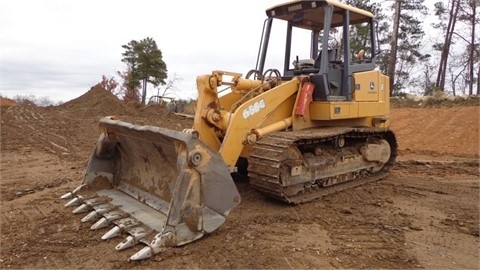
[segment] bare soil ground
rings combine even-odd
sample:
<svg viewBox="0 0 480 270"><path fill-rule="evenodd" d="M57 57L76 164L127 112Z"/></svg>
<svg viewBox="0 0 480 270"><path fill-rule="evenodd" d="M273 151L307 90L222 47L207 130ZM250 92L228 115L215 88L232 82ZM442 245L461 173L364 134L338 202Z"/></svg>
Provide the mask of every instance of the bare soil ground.
<svg viewBox="0 0 480 270"><path fill-rule="evenodd" d="M81 223L80 218L63 207L64 201L58 197L71 190L80 183L91 150L98 136L97 124L100 117L107 115L117 115L120 119L142 124L152 124L180 130L191 126L191 120L176 116L161 106L138 107L123 103L104 91L93 89L84 95L58 107L40 108L30 105L2 107L1 116L0 265L1 269L52 268L58 269L75 268L292 268L456 268L479 269L479 105L473 104L434 108L396 108L392 110L392 128L398 137L400 157L391 174L384 180L335 194L314 202L296 206L289 206L266 198L249 187L246 179L236 182L243 200L240 206L232 211L226 223L217 231L191 244L162 253L147 261L128 262L127 258L135 251L116 252L114 248L121 238L103 241L99 238L105 231L91 231L88 224Z"/></svg>

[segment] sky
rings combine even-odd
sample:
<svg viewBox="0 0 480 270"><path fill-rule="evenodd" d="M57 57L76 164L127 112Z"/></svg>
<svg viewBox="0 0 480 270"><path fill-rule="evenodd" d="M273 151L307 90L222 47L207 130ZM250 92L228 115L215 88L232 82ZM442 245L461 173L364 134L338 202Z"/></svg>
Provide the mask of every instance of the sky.
<svg viewBox="0 0 480 270"><path fill-rule="evenodd" d="M35 95L37 98L47 96L54 102L71 100L87 92L92 86L101 81L102 75L110 77L127 68L121 60L124 50L121 46L132 40L139 40L151 36L156 42L163 55L163 59L167 65L169 77L177 76L176 91L175 95L179 98L196 98L196 75L210 74L212 70L223 70L244 73L255 67L259 43L266 9L284 1L280 0L262 0L228 1L214 0L192 1L165 1L143 0L132 1L92 0L71 0L67 1L55 0L1 0L0 5L0 95L12 98L16 95ZM157 90L150 86L147 96L156 94Z"/></svg>
<svg viewBox="0 0 480 270"><path fill-rule="evenodd" d="M186 99L197 97L196 80L197 75L210 74L212 70L223 70L246 74L251 69L255 67L263 23L266 18L265 9L287 0L255 0L233 1L220 0L184 1L142 0L131 1L119 0L0 0L0 95L11 98L17 95L41 97L46 97L55 102L66 102L87 92L92 86L101 81L102 75L109 77L115 76L117 71L125 71L126 65L121 61L124 50L121 46L133 40L140 40L147 37L153 38L162 52L168 71L169 79L177 76L176 90L168 92L172 97ZM157 94L158 89L148 86L147 97ZM284 44L284 36L277 42ZM283 56L278 56L281 64Z"/></svg>

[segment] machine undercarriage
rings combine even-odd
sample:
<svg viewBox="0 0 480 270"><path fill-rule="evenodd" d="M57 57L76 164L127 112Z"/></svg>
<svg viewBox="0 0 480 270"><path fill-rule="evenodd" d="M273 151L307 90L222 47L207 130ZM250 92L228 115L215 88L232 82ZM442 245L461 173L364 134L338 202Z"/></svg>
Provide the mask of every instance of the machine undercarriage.
<svg viewBox="0 0 480 270"><path fill-rule="evenodd" d="M397 143L394 134L390 131L382 129L362 128L341 128L335 127L289 132L277 132L267 136L255 144L248 160L248 174L251 185L266 195L290 203L296 204L311 201L326 195L369 182L375 181L386 176L394 163L397 153Z"/></svg>

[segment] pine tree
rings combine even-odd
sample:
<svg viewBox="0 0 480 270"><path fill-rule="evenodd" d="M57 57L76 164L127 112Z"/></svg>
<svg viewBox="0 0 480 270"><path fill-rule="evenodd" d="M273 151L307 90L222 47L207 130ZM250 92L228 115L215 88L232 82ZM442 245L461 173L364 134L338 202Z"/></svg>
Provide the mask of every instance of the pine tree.
<svg viewBox="0 0 480 270"><path fill-rule="evenodd" d="M423 4L424 0L395 0L394 7L395 12L394 19L394 24L392 34L390 52L388 60L387 74L390 76L390 82L391 86L390 90L392 95L398 94L405 86L410 77L410 73L417 63L425 59L427 55L422 54L420 50L424 33L421 22L422 15L426 15L426 8Z"/></svg>
<svg viewBox="0 0 480 270"><path fill-rule="evenodd" d="M145 104L146 98L146 91L147 83L152 83L155 87L159 85L165 85L165 80L167 77L167 68L162 56L162 52L158 48L156 42L152 38L148 37L147 38L140 40L140 42L133 40L127 44L122 46L126 51L122 53L123 59L121 60L127 64L127 69L130 74L127 78L128 78L126 85L129 89L138 89L142 84L142 104Z"/></svg>
<svg viewBox="0 0 480 270"><path fill-rule="evenodd" d="M479 40L476 40L476 32L475 30L479 23L480 17L478 13L477 15L478 7L480 4L478 0L467 0L460 4L460 10L458 19L466 24L470 28L470 32L469 37L464 38L465 43L467 44L465 52L465 56L468 73L466 76L466 82L468 85L468 91L469 95L473 95L473 85L475 84L474 67L476 62L480 73L480 51ZM478 86L477 84L477 95L478 93ZM477 82L478 84L478 77Z"/></svg>
<svg viewBox="0 0 480 270"><path fill-rule="evenodd" d="M369 0L345 0L344 2L349 5L368 11L374 14L377 25L377 37L379 38L378 42L383 45L386 41L388 36L388 25L385 21L386 17L383 13L381 5L377 3L373 3ZM367 52L371 49L370 38L370 30L369 25L363 24L352 25L350 31L350 48L352 53L356 53L362 49L363 49Z"/></svg>
<svg viewBox="0 0 480 270"><path fill-rule="evenodd" d="M132 40L127 44L122 46L126 51L121 55L123 56L122 61L126 63L127 67L127 71L130 75L123 77L128 80L125 81L125 87L132 89L138 89L140 86L140 81L139 77L134 75L137 75L138 63L138 41Z"/></svg>
<svg viewBox="0 0 480 270"><path fill-rule="evenodd" d="M447 71L447 63L452 43L452 39L455 27L457 20L460 3L460 0L453 0L449 2L449 9L444 6L443 2L437 2L435 5L435 14L439 19L440 23L432 25L435 27L441 29L445 36L444 42L434 45L434 49L442 51L441 52L439 67L435 86L437 90L444 91L445 87L445 83ZM443 23L448 20L447 24Z"/></svg>

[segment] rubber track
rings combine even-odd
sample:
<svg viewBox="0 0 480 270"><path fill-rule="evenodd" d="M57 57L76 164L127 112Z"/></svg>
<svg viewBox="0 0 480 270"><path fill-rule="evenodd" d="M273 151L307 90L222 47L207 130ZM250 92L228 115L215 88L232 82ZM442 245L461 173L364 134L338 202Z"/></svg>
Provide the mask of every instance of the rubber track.
<svg viewBox="0 0 480 270"><path fill-rule="evenodd" d="M277 132L266 136L256 143L252 149L248 162L254 166L248 166L248 175L250 180L250 184L256 189L267 196L275 198L289 203L298 204L314 200L330 194L378 180L387 176L392 166L394 165L397 154L397 142L394 133L388 129L380 128L358 128L336 127L334 128L328 128L310 129L298 131ZM282 186L281 181L282 162L287 154L286 152L289 147L305 144L319 144L334 140L341 135L345 136L346 141L350 138L360 138L379 137L388 141L391 148L391 157L381 170L375 173L368 173L363 177L331 186L326 187L312 186L308 187L304 183L293 186L286 187ZM286 195L291 187L301 191L293 195Z"/></svg>

